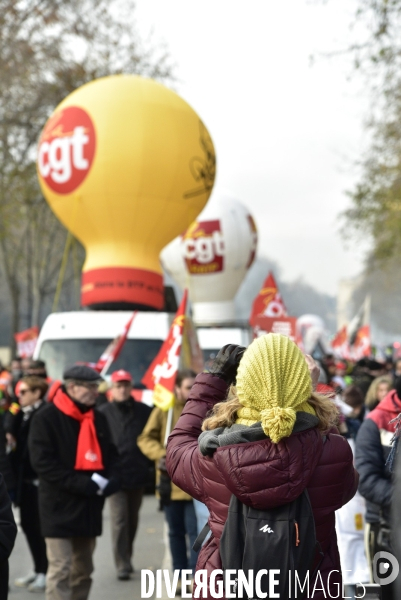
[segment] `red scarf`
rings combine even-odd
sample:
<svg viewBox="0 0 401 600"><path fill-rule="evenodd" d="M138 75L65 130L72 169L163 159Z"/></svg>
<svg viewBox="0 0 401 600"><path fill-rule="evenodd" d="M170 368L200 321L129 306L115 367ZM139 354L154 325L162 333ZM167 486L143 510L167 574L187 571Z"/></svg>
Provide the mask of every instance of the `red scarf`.
<svg viewBox="0 0 401 600"><path fill-rule="evenodd" d="M63 390L59 388L56 393L53 402L56 407L62 412L80 422L80 429L78 438L75 468L77 470L88 470L92 471L104 469L101 450L97 437L94 421L94 412L92 408L83 414L75 404Z"/></svg>

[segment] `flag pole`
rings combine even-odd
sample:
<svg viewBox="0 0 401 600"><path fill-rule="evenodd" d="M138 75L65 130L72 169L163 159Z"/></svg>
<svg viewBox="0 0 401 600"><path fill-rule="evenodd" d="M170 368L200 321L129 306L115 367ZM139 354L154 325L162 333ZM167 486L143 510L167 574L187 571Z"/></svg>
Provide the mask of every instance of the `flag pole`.
<svg viewBox="0 0 401 600"><path fill-rule="evenodd" d="M173 407L169 408L168 413L166 427L164 441L164 447L166 447L168 438L171 432L173 415L174 408Z"/></svg>
<svg viewBox="0 0 401 600"><path fill-rule="evenodd" d="M166 448L167 444L168 438L171 432L172 428L173 415L175 402L174 402L173 406L169 408L168 413L166 426L164 442L164 445ZM188 306L188 301L187 301L185 306L184 319L183 331L184 331L185 323L186 323ZM187 299L189 295L189 292L188 287L184 289L184 294L187 293ZM181 357L182 349L182 345L181 343L180 354L180 359Z"/></svg>
<svg viewBox="0 0 401 600"><path fill-rule="evenodd" d="M117 359L124 345L127 338L132 325L132 323L138 311L134 311L130 319L126 325L122 334L115 339L112 343L112 347L110 352L105 363L100 372L100 376L103 377L107 372L112 363ZM109 345L106 349L106 353L109 349Z"/></svg>
<svg viewBox="0 0 401 600"><path fill-rule="evenodd" d="M370 326L371 324L371 296L369 293L366 297L366 303L365 312L366 324Z"/></svg>

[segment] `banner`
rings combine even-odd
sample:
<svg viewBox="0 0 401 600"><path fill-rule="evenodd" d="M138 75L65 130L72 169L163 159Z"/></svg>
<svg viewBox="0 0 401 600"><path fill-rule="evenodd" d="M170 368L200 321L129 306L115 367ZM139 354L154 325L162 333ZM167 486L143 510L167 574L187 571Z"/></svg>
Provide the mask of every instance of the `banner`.
<svg viewBox="0 0 401 600"><path fill-rule="evenodd" d="M254 319L253 329L255 337L259 337L267 333L279 333L288 337L297 344L298 342L296 325L297 321L297 317L284 317L284 316L275 318L271 317L259 316Z"/></svg>
<svg viewBox="0 0 401 600"><path fill-rule="evenodd" d="M142 383L149 389L153 390L153 401L155 406L165 411L169 410L174 405L174 390L176 378L179 366L184 327L187 298L187 290L185 290L182 300L172 324L168 335L159 352L153 361L142 379Z"/></svg>
<svg viewBox="0 0 401 600"><path fill-rule="evenodd" d="M15 333L14 338L16 342L17 348L17 355L22 358L31 358L33 355L35 349L39 334L39 327L35 326L21 332Z"/></svg>
<svg viewBox="0 0 401 600"><path fill-rule="evenodd" d="M285 306L280 294L273 275L270 271L258 295L254 300L249 321L252 326L255 326L255 319L261 316L265 317L276 318L287 317L287 312Z"/></svg>
<svg viewBox="0 0 401 600"><path fill-rule="evenodd" d="M124 328L124 331L113 340L107 347L97 362L93 367L97 371L103 376L108 370L110 366L118 357L124 345L131 327L133 321L138 311L135 311L130 318Z"/></svg>
<svg viewBox="0 0 401 600"><path fill-rule="evenodd" d="M350 348L348 340L347 330L347 326L345 324L337 333L331 342L331 345L333 349L334 354L339 358L348 359L350 358Z"/></svg>

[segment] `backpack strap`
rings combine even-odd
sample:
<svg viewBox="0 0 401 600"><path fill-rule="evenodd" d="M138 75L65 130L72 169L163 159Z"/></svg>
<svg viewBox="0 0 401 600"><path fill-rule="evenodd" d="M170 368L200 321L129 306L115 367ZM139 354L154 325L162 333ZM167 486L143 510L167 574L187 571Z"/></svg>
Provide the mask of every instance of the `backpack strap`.
<svg viewBox="0 0 401 600"><path fill-rule="evenodd" d="M320 542L316 539L316 543L315 552L317 551L317 552L319 556L319 560L313 572L313 574L312 578L313 580L315 576L319 570L325 555L321 546ZM327 436L323 435L322 437L323 445L325 444L327 440ZM309 497L306 488L305 489L306 494L307 493L309 499Z"/></svg>
<svg viewBox="0 0 401 600"><path fill-rule="evenodd" d="M210 527L208 522L206 522L206 523L197 537L192 547L192 548L195 552L199 551L206 537L210 530Z"/></svg>

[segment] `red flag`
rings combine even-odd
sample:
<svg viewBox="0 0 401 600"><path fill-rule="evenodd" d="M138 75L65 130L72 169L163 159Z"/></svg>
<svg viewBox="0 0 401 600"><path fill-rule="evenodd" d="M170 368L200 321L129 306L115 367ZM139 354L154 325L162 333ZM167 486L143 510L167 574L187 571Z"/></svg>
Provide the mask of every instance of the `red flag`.
<svg viewBox="0 0 401 600"><path fill-rule="evenodd" d="M332 349L333 347L334 354L340 358L349 359L350 357L350 348L348 338L347 330L347 326L345 324L337 333L331 343Z"/></svg>
<svg viewBox="0 0 401 600"><path fill-rule="evenodd" d="M371 304L371 298L369 294L368 294L360 308L349 324L347 328L347 333L350 345L353 346L355 342L356 336L359 330L365 326L370 324Z"/></svg>
<svg viewBox="0 0 401 600"><path fill-rule="evenodd" d="M255 319L261 316L274 318L287 316L287 312L273 275L270 271L258 295L254 300L249 321L253 327L255 324Z"/></svg>
<svg viewBox="0 0 401 600"><path fill-rule="evenodd" d="M142 379L142 383L149 389L153 389L153 401L156 406L166 411L173 406L174 398L174 388L179 365L186 311L187 297L187 290L185 290L181 303L176 314L168 335L159 352L153 361Z"/></svg>
<svg viewBox="0 0 401 600"><path fill-rule="evenodd" d="M21 332L15 333L14 336L17 346L17 354L22 358L28 358L32 357L35 349L39 334L39 328L35 326Z"/></svg>
<svg viewBox="0 0 401 600"><path fill-rule="evenodd" d="M357 361L364 357L367 357L371 355L370 327L369 325L364 325L363 327L359 328L356 334L354 342L351 348L351 355L353 359Z"/></svg>
<svg viewBox="0 0 401 600"><path fill-rule="evenodd" d="M105 374L110 366L118 357L124 345L126 340L133 321L138 311L135 311L125 325L123 333L117 336L107 347L93 368L101 374Z"/></svg>

